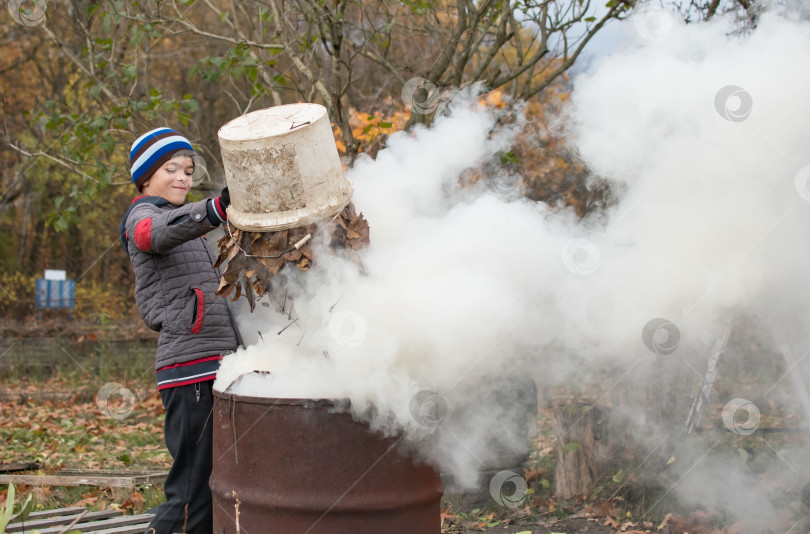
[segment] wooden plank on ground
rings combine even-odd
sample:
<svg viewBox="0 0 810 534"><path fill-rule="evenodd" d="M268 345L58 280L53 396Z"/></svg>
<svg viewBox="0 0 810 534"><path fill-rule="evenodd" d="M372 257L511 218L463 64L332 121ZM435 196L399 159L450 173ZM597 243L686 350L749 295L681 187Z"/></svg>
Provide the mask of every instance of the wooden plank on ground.
<svg viewBox="0 0 810 534"><path fill-rule="evenodd" d="M64 527L71 523L79 514L72 513L70 514L57 516L41 519L29 520L24 523L18 522L8 525L5 532L9 533L22 532L24 530L29 531L36 528L55 527ZM117 516L121 516L124 512L113 510L104 510L106 511L89 512L81 519L79 524L84 525L85 522L111 518Z"/></svg>
<svg viewBox="0 0 810 534"><path fill-rule="evenodd" d="M77 396L75 391L41 391L19 392L12 392L4 390L0 390L0 401L22 403L29 401L42 401L46 400L55 401L64 401L73 399Z"/></svg>
<svg viewBox="0 0 810 534"><path fill-rule="evenodd" d="M9 473L17 471L34 470L39 469L39 464L36 462L11 462L9 463L0 463L0 473Z"/></svg>
<svg viewBox="0 0 810 534"><path fill-rule="evenodd" d="M147 529L149 527L150 521L144 521L146 522L120 527L115 527L98 531L94 531L94 534L143 534Z"/></svg>
<svg viewBox="0 0 810 534"><path fill-rule="evenodd" d="M67 515L78 514L84 511L86 509L82 507L71 507L67 508L61 508L57 509L47 510L32 512L29 516L29 520L38 519L63 515Z"/></svg>
<svg viewBox="0 0 810 534"><path fill-rule="evenodd" d="M147 470L142 470L102 469L95 469L91 470L85 469L62 469L57 472L59 475L86 476L90 475L95 476L130 476L153 475L165 475L168 471L155 469Z"/></svg>
<svg viewBox="0 0 810 534"><path fill-rule="evenodd" d="M0 475L0 485L6 485L12 483L16 485L22 484L36 486L41 486L45 485L67 487L87 485L91 486L129 488L141 485L161 483L166 480L167 472L157 474L125 476L70 475Z"/></svg>
<svg viewBox="0 0 810 534"><path fill-rule="evenodd" d="M91 532L95 532L113 529L120 527L126 527L148 523L154 514L138 514L140 515L123 516L97 521L86 522L83 520L75 525L73 528L77 529L84 533ZM41 530L39 534L59 534L65 527L55 527ZM118 532L116 529L111 532Z"/></svg>

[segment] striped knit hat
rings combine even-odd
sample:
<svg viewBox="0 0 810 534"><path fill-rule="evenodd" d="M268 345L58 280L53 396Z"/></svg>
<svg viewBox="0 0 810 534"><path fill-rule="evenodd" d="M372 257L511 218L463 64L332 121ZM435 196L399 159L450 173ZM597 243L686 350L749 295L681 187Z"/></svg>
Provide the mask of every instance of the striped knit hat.
<svg viewBox="0 0 810 534"><path fill-rule="evenodd" d="M131 173L133 182L139 190L145 181L178 151L185 150L193 152L192 146L188 140L177 132L169 128L157 128L146 133L140 137L133 143L130 153Z"/></svg>

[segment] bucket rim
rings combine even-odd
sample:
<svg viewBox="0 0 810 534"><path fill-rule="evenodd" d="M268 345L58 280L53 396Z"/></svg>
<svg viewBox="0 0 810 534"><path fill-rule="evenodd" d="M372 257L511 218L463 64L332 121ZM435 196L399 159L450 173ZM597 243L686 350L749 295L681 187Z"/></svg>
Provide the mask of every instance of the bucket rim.
<svg viewBox="0 0 810 534"><path fill-rule="evenodd" d="M304 210L298 208L284 212L256 213L240 211L232 204L227 207L228 221L241 230L252 232L273 232L306 226L313 224L322 224L333 219L351 203L353 194L353 185L344 175L345 184L340 184L347 189L343 192L346 196L327 210L313 212L302 215L298 213ZM271 219L277 222L271 224L262 224L261 219L267 220Z"/></svg>

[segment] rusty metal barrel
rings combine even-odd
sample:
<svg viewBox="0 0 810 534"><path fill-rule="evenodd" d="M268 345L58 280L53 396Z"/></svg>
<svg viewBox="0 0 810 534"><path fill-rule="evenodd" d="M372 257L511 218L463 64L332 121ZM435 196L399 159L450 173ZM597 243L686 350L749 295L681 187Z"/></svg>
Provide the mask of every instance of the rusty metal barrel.
<svg viewBox="0 0 810 534"><path fill-rule="evenodd" d="M443 488L439 475L432 467L418 462L400 446L400 440L382 437L369 431L368 426L353 419L349 412L326 400L257 398L215 391L214 413L213 473L210 480L214 509L214 534L262 533L287 534L441 534L440 504Z"/></svg>

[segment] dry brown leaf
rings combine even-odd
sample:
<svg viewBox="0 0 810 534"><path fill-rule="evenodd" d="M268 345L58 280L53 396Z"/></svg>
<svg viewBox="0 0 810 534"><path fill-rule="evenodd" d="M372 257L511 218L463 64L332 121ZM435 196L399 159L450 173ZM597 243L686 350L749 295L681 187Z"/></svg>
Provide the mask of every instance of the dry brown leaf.
<svg viewBox="0 0 810 534"><path fill-rule="evenodd" d="M275 274L283 267L284 263L283 258L258 258L258 260L261 264L265 266L271 275Z"/></svg>
<svg viewBox="0 0 810 534"><path fill-rule="evenodd" d="M274 232L255 232L240 230L231 226L231 233L222 237L218 242L219 254L216 266L226 264L216 295L229 296L237 288L231 300L237 300L243 295L251 301L251 310L255 304L256 295L260 297L270 290L270 278L281 270L287 262L294 263L300 270L307 271L312 264L314 255L312 247L308 241L297 250L293 247L309 234L313 237L324 233L331 234L331 246L335 248L344 248L354 250L361 248L369 243L369 227L362 214L357 215L351 202L336 218L326 222L326 226L319 227L315 224Z"/></svg>
<svg viewBox="0 0 810 534"><path fill-rule="evenodd" d="M669 514L666 514L661 523L658 525L657 530L662 530L668 523L671 519L672 517L672 513L667 513Z"/></svg>
<svg viewBox="0 0 810 534"><path fill-rule="evenodd" d="M235 246L233 246L228 253L227 260L229 261L233 259L240 251L239 247Z"/></svg>
<svg viewBox="0 0 810 534"><path fill-rule="evenodd" d="M251 313L255 308L256 300L253 289L251 284L245 284L245 295L248 301Z"/></svg>
<svg viewBox="0 0 810 534"><path fill-rule="evenodd" d="M303 254L300 249L293 249L282 256L283 261L296 262L301 258Z"/></svg>
<svg viewBox="0 0 810 534"><path fill-rule="evenodd" d="M359 215L352 219L347 230L347 236L351 239L360 239L364 244L368 244L370 241L370 235L369 224L364 218L362 213Z"/></svg>
<svg viewBox="0 0 810 534"><path fill-rule="evenodd" d="M269 280L269 273L265 266L260 263L256 263L254 266L256 270L255 280Z"/></svg>
<svg viewBox="0 0 810 534"><path fill-rule="evenodd" d="M235 269L231 269L229 264L229 268L225 272L222 277L228 284L232 284L236 282L239 276L239 272Z"/></svg>
<svg viewBox="0 0 810 534"><path fill-rule="evenodd" d="M227 284L223 286L218 290L217 290L215 294L220 297L225 298L230 294L233 289L234 286L230 284Z"/></svg>
<svg viewBox="0 0 810 534"><path fill-rule="evenodd" d="M524 479L528 485L532 480L541 478L546 474L546 469L538 466L531 469L524 470Z"/></svg>
<svg viewBox="0 0 810 534"><path fill-rule="evenodd" d="M239 275L250 267L251 267L252 260L246 256L242 252L227 264L226 273L231 272L235 273Z"/></svg>
<svg viewBox="0 0 810 534"><path fill-rule="evenodd" d="M252 246L252 255L257 256L271 256L271 249L269 244L267 240L262 238L255 241Z"/></svg>
<svg viewBox="0 0 810 534"><path fill-rule="evenodd" d="M268 242L271 254L279 256L289 248L288 241L288 233L285 229L281 231L270 233L266 238Z"/></svg>
<svg viewBox="0 0 810 534"><path fill-rule="evenodd" d="M317 225L308 225L308 226L289 229L288 232L288 239L290 243L296 243L306 236L308 234L314 234L317 230Z"/></svg>
<svg viewBox="0 0 810 534"><path fill-rule="evenodd" d="M253 288L255 293L260 297L264 296L265 290L265 284L261 280L256 279L252 283Z"/></svg>
<svg viewBox="0 0 810 534"><path fill-rule="evenodd" d="M231 299L234 303L241 296L242 290L242 285L239 283L235 284L236 290L234 297Z"/></svg>
<svg viewBox="0 0 810 534"><path fill-rule="evenodd" d="M124 510L134 510L142 506L145 502L145 498L137 491L133 491L128 499L121 504L120 508Z"/></svg>
<svg viewBox="0 0 810 534"><path fill-rule="evenodd" d="M224 247L231 243L231 239L230 235L226 231L225 235L218 240L217 244L220 251L221 252L222 251Z"/></svg>

